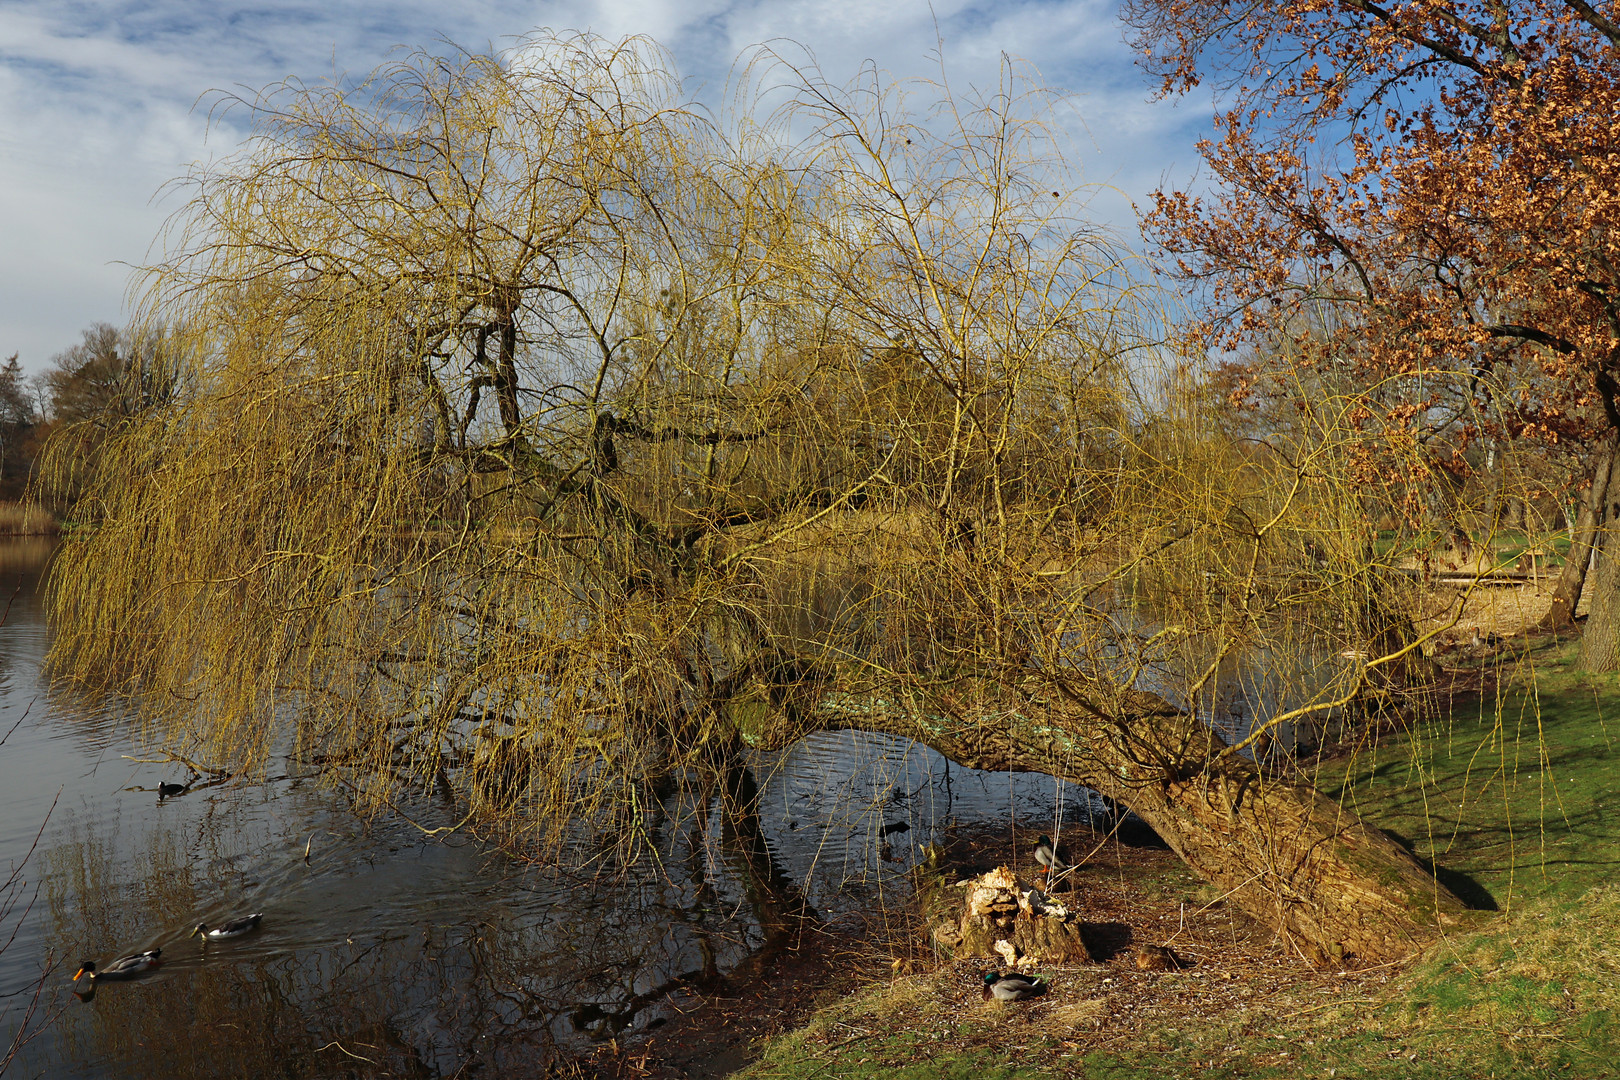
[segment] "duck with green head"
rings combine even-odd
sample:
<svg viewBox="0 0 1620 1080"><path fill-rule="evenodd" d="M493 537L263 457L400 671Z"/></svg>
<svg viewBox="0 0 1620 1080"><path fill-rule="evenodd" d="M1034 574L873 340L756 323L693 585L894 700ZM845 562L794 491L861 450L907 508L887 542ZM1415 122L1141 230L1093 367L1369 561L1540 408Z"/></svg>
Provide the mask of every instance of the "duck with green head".
<svg viewBox="0 0 1620 1080"><path fill-rule="evenodd" d="M92 984L99 981L131 978L161 964L161 948L155 948L146 952L119 957L100 968L94 960L84 960L72 979L76 985L83 976Z"/></svg>
<svg viewBox="0 0 1620 1080"><path fill-rule="evenodd" d="M1073 867L1068 863L1066 851L1054 843L1051 837L1042 834L1037 841L1034 853L1035 860L1049 876L1066 872Z"/></svg>
<svg viewBox="0 0 1620 1080"><path fill-rule="evenodd" d="M191 936L200 936L206 941L232 938L244 935L256 929L263 917L263 913L255 913L230 920L216 927L211 928L200 922L191 932Z"/></svg>
<svg viewBox="0 0 1620 1080"><path fill-rule="evenodd" d="M1047 981L1038 977L1024 975L1016 972L1001 973L995 970L987 970L982 974L984 1001L1013 1002L1027 1000L1044 995L1050 987Z"/></svg>

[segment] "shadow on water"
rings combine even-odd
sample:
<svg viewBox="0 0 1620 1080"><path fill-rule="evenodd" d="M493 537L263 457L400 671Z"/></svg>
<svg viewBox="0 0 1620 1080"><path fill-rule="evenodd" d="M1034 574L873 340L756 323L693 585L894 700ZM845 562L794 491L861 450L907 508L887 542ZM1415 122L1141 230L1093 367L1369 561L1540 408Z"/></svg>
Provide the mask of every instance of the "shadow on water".
<svg viewBox="0 0 1620 1080"><path fill-rule="evenodd" d="M341 794L293 768L260 782L193 777L180 766L137 761L135 725L116 699L51 694L38 671L49 639L35 589L51 545L0 546L0 587L13 606L0 632L0 733L15 725L0 791L0 860L20 858L53 798L62 797L36 857L46 902L33 908L0 964L0 995L37 983L43 958L69 963L162 947L165 965L135 982L107 984L82 1005L59 975L46 983L60 1020L22 1050L16 1075L64 1077L546 1076L560 1060L604 1041L655 1029L703 994L734 992L802 933L807 918L833 925L905 900L921 850L960 824L991 821L1021 841L1072 824L1117 823L1116 840L1130 846L1164 846L1147 826L1086 789L1044 776L963 770L917 742L857 732L818 733L780 752L759 755L695 808L670 795L648 818L654 857L632 867L612 864L595 838L579 837L568 868L518 864L463 836L430 841L402 818L354 816ZM1284 671L1270 654L1229 658L1203 698L1186 702L1226 735L1239 736L1331 678L1343 660L1302 652L1313 671ZM257 933L204 947L187 930L258 910L266 915ZM1099 923L1087 928L1088 946L1105 958L1132 945L1124 924ZM406 809L426 828L451 824L455 809L429 798ZM1174 699L1175 671L1144 670L1140 684ZM1461 896L1489 895L1442 877Z"/></svg>
<svg viewBox="0 0 1620 1080"><path fill-rule="evenodd" d="M482 1066L501 1076L541 1075L558 1057L602 1039L657 1025L685 985L712 987L754 964L799 914L790 896L769 888L772 870L744 819L712 831L699 821L661 839L666 873L626 867L593 875L516 865L471 843L422 842L400 826L380 822L365 830L335 810L322 817L309 800L245 787L223 794L203 819L175 831L164 822L136 827L140 841L130 845L118 826L77 816L49 850L47 948L56 954L105 960L121 953L161 947L165 964L137 980L100 985L91 1003L65 1012L50 1039L36 1043L27 1063L51 1076L284 1076L306 1077L368 1075L443 1076ZM223 919L250 909L266 913L260 930L241 939L204 944L186 934L195 921ZM295 835L274 835L284 813L317 830L308 865Z"/></svg>
<svg viewBox="0 0 1620 1080"><path fill-rule="evenodd" d="M164 966L137 981L107 984L82 1005L60 975L46 984L60 1020L22 1050L16 1075L63 1077L548 1076L560 1060L608 1040L655 1029L703 994L736 992L814 919L826 924L876 911L910 896L909 870L956 825L991 821L1021 842L1070 824L1115 823L1121 844L1163 847L1153 830L1086 789L1045 776L964 770L916 742L857 732L817 733L782 751L757 756L696 808L672 794L648 818L655 859L620 867L602 853L617 846L580 836L567 867L518 864L461 835L430 841L402 818L358 818L341 795L293 768L263 781L196 779L181 767L137 761L135 725L117 700L50 693L38 671L48 640L35 585L51 546L0 546L0 588L13 606L0 632L0 733L17 726L5 749L6 782L0 785L0 861L19 859L38 829L43 808L62 796L35 860L46 901L32 909L0 963L0 995L36 984L41 965L163 948ZM1233 738L1330 683L1344 658L1304 649L1289 669L1278 652L1228 657L1198 700L1180 700ZM202 947L188 928L262 910L266 918L255 934ZM1128 926L1088 924L1087 945L1103 959L1132 947ZM425 828L452 824L456 809L429 798L406 809ZM1166 667L1143 670L1138 684L1173 699L1186 678ZM1442 869L1441 880L1472 904L1494 906L1478 883ZM806 607L817 618L833 618L852 602L841 594L829 613ZM1285 744L1321 735L1288 728ZM1202 670L1209 658L1190 654L1184 670Z"/></svg>
<svg viewBox="0 0 1620 1080"><path fill-rule="evenodd" d="M35 586L51 546L0 548L0 572L16 599L0 634L0 733L12 728L0 792L0 864L21 859L53 799L61 798L27 867L41 893L0 962L0 995L38 984L42 963L55 963L42 1003L59 1018L23 1048L8 1076L156 1078L546 1075L560 1060L606 1040L655 1028L703 993L728 992L760 971L812 919L835 920L909 895L905 874L921 847L957 821L1083 821L1095 809L1087 792L1040 776L979 773L954 767L915 743L853 733L819 736L738 769L699 813L670 803L649 828L658 857L633 866L610 864L595 841L581 837L570 864L586 870L518 864L463 836L430 841L404 820L351 814L343 794L291 768L260 782L193 780L182 766L140 761L134 722L117 700L51 692L39 671L48 641ZM106 983L80 1003L67 978L81 958L101 960L161 947L164 965L134 981ZM188 930L263 911L262 927L244 938L202 945ZM454 810L426 799L408 810L425 827L447 824ZM9 1039L15 1014L0 1012L0 1039ZM162 797L165 784L182 786L184 797Z"/></svg>

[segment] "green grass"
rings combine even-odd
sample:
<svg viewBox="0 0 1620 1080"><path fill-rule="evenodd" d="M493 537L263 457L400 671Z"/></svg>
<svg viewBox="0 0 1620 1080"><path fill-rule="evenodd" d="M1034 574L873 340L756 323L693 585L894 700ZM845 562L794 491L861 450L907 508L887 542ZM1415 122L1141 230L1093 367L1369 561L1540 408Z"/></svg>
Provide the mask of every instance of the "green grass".
<svg viewBox="0 0 1620 1080"><path fill-rule="evenodd" d="M1275 1010L1149 1030L1130 1048L1055 1053L1049 1036L1020 1027L1012 1009L964 1024L940 1004L949 996L927 976L876 987L818 1013L810 1026L768 1043L761 1059L740 1075L751 1078L926 1077L1010 1078L1063 1076L1100 1080L1163 1078L1484 1078L1620 1077L1620 681L1569 673L1573 646L1544 645L1503 673L1505 689L1413 734L1356 755L1322 779L1324 789L1437 865L1442 879L1473 902L1496 908L1477 931L1444 939L1411 969L1373 991L1352 991L1299 1013Z"/></svg>
<svg viewBox="0 0 1620 1080"><path fill-rule="evenodd" d="M770 1041L759 1061L738 1075L759 1080L884 1077L900 1080L1032 1080L1049 1076L1049 1072L1016 1063L1017 1050L995 1046L1008 1040L997 1037L1018 1023L1016 1010L985 1009L984 1015L965 1022L943 1007L942 987L933 976L915 976L873 986L840 1002L820 1008L806 1027ZM1027 1040L1031 1033L1019 1031L1016 1036Z"/></svg>
<svg viewBox="0 0 1620 1080"><path fill-rule="evenodd" d="M1575 647L1544 646L1538 654L1521 658L1502 694L1458 709L1448 720L1421 728L1413 737L1360 754L1322 784L1324 790L1410 844L1416 854L1437 864L1448 883L1486 893L1503 911L1533 899L1569 898L1612 879L1620 866L1620 693L1613 676L1577 677L1566 673Z"/></svg>
<svg viewBox="0 0 1620 1080"><path fill-rule="evenodd" d="M1470 535L1472 542L1479 546L1489 545L1495 556L1494 563L1498 565L1517 560L1527 549L1534 548L1544 553L1539 564L1543 570L1562 567L1572 542L1566 532L1539 533L1532 534L1519 530L1498 530L1493 533L1476 529ZM1374 539L1373 548L1376 556L1383 557L1397 551L1407 554L1444 546L1449 537L1437 532L1398 533L1390 530L1381 530Z"/></svg>

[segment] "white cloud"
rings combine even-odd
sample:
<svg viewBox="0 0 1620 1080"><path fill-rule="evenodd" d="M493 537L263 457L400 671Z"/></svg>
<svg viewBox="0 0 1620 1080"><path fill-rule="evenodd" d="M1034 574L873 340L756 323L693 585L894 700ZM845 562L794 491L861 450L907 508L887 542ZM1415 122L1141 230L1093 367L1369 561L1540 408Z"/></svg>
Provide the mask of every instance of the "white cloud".
<svg viewBox="0 0 1620 1080"><path fill-rule="evenodd" d="M477 0L450 6L429 0L260 0L8 0L0 9L0 357L17 349L31 371L77 340L81 328L96 320L120 323L128 264L140 264L174 200L155 199L161 186L196 161L231 152L240 133L229 119L210 134L208 111L196 102L210 90L255 89L291 76L311 83L369 71L399 46L437 48L449 39L471 48L502 47L536 28L587 29L609 37L644 33L670 48L690 84L715 107L739 52L760 42L788 38L812 50L827 78L846 82L867 59L895 77L937 78L940 45L953 87L990 86L1002 53L1029 59L1050 84L1073 92L1085 128L1076 135L1086 178L1120 187L1093 200L1093 211L1128 229L1130 204L1170 173L1185 176L1194 162L1188 130L1207 131L1207 109L1145 104L1151 86L1132 65L1111 4L1096 0L890 0Z"/></svg>

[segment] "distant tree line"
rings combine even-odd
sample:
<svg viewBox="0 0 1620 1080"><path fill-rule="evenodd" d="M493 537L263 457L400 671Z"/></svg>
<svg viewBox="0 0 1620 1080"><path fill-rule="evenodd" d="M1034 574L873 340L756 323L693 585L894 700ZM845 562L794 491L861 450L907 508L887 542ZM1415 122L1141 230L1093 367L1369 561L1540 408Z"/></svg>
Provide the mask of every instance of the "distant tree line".
<svg viewBox="0 0 1620 1080"><path fill-rule="evenodd" d="M37 448L37 413L24 378L17 353L12 353L0 369L0 499L15 500L26 483Z"/></svg>
<svg viewBox="0 0 1620 1080"><path fill-rule="evenodd" d="M72 430L88 462L106 435L144 410L170 399L176 387L168 333L118 327L99 321L82 331L82 341L52 357L46 370L27 377L15 352L0 366L0 501L22 501L36 477L35 463L41 449L54 432ZM71 485L55 485L49 490L36 491L43 502L60 513L70 508L75 496Z"/></svg>

